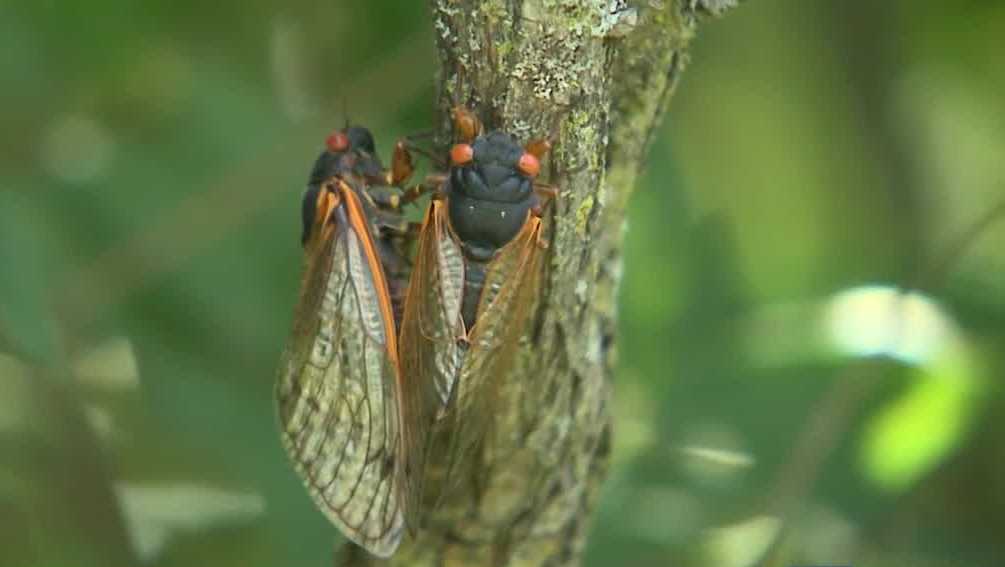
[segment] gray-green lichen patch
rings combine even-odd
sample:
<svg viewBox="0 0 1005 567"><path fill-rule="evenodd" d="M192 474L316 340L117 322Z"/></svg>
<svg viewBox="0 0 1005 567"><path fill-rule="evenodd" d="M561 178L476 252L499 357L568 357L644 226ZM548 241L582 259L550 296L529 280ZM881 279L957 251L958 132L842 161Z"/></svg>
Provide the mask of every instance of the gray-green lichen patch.
<svg viewBox="0 0 1005 567"><path fill-rule="evenodd" d="M535 40L522 42L514 65L510 72L512 78L529 84L533 95L541 101L565 106L570 104L574 95L583 89L579 78L588 74L588 67L593 63L587 58L581 56L582 38L575 35L576 32L545 28L532 33Z"/></svg>
<svg viewBox="0 0 1005 567"><path fill-rule="evenodd" d="M576 210L575 219L576 234L581 238L586 238L588 233L587 229L592 210L595 202L593 195L588 195Z"/></svg>
<svg viewBox="0 0 1005 567"><path fill-rule="evenodd" d="M595 37L608 38L617 38L626 36L635 29L639 21L639 9L629 6L626 0L609 0L602 16L600 24L591 31Z"/></svg>
<svg viewBox="0 0 1005 567"><path fill-rule="evenodd" d="M688 6L691 11L703 11L715 16L720 16L728 10L738 5L740 0L689 0Z"/></svg>
<svg viewBox="0 0 1005 567"><path fill-rule="evenodd" d="M539 2L526 2L524 7L520 45L511 74L514 79L532 84L532 94L542 101L567 106L581 93L589 90L589 86L581 81L598 76L598 66L604 63L597 58L598 41L594 31L602 28L609 19L609 0L544 0Z"/></svg>

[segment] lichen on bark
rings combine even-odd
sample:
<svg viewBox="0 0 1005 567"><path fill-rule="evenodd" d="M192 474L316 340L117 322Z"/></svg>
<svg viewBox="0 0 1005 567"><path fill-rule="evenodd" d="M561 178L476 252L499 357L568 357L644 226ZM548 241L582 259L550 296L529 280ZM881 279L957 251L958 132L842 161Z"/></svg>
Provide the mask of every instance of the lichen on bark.
<svg viewBox="0 0 1005 567"><path fill-rule="evenodd" d="M652 137L686 61L686 50L700 11L709 3L690 0L650 0L637 6L618 0L430 0L440 62L439 78L440 142L446 146L451 131L448 108L461 103L474 110L490 129L506 130L523 142L543 136L554 146L542 171L544 180L559 188L557 199L547 210L549 267L541 292L535 328L520 345L512 375L504 378L501 400L475 470L466 471L415 538L407 538L392 559L380 561L350 547L343 564L420 566L489 565L524 566L579 565L590 518L606 471L611 442L611 393L615 361L616 295L621 276L621 255L625 208ZM434 485L438 474L434 455L429 474Z"/></svg>

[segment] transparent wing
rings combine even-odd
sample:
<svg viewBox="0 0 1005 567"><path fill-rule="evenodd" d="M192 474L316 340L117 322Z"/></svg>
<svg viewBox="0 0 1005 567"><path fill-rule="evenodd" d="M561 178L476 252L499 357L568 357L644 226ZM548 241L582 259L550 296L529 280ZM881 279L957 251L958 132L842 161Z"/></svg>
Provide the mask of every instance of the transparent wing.
<svg viewBox="0 0 1005 567"><path fill-rule="evenodd" d="M402 433L404 462L402 483L407 496L408 526L417 527L422 506L423 484L431 438L430 430L449 397L463 357L463 349L457 345L457 338L464 335L460 313L464 276L464 263L460 248L453 239L447 227L446 207L443 202L434 200L429 207L419 236L416 258L407 293L401 331L403 391L402 396L402 420L409 425Z"/></svg>
<svg viewBox="0 0 1005 567"><path fill-rule="evenodd" d="M437 428L449 436L447 463L448 477L471 466L470 459L494 422L507 413L500 406L503 390L528 388L535 377L519 375L513 371L520 344L524 336L529 334L530 326L540 292L545 254L540 244L541 220L531 215L519 234L496 254L488 266L474 326L469 333L469 346L457 375L455 391Z"/></svg>
<svg viewBox="0 0 1005 567"><path fill-rule="evenodd" d="M276 393L283 444L317 505L344 535L377 556L387 557L397 548L404 528L396 474L399 442L398 392L399 368L394 322L385 279L359 201L352 189L340 182L327 198L334 198L334 209L319 218L306 243L307 263L292 334L282 359Z"/></svg>
<svg viewBox="0 0 1005 567"><path fill-rule="evenodd" d="M498 411L500 396L505 380L523 380L524 376L512 376L511 370L520 340L526 333L539 293L544 257L540 243L541 221L531 215L521 232L495 256L488 266L473 330L465 331L461 313L465 266L462 250L449 229L445 202L434 201L428 210L419 239L416 261L409 286L401 332L403 388L403 422L410 426L402 432L406 491L409 499L407 524L417 526L426 490L423 483L431 464L439 471L440 484L433 489L433 505L444 499L462 470L468 470L470 459ZM434 448L444 454L430 454ZM458 339L467 339L467 347Z"/></svg>

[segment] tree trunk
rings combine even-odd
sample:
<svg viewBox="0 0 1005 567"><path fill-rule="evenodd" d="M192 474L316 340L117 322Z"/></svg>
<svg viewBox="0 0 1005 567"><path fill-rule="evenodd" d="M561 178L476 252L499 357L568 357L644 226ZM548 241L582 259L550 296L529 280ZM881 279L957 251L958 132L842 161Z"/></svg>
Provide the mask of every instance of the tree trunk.
<svg viewBox="0 0 1005 567"><path fill-rule="evenodd" d="M350 545L341 556L345 565L458 566L465 565L550 566L579 565L591 514L606 472L611 444L611 391L615 363L616 295L620 280L625 208L653 134L686 62L686 49L701 11L715 13L733 2L721 0L652 0L633 10L616 0L431 0L433 23L439 49L441 130L445 144L451 131L447 109L461 103L474 110L489 128L511 132L522 142L544 136L554 146L541 175L560 192L547 213L549 269L542 287L535 331L520 347L515 373L505 381L504 399L483 446L477 470L465 471L414 539L407 536L393 559L381 561ZM437 472L434 454L430 474L435 485Z"/></svg>

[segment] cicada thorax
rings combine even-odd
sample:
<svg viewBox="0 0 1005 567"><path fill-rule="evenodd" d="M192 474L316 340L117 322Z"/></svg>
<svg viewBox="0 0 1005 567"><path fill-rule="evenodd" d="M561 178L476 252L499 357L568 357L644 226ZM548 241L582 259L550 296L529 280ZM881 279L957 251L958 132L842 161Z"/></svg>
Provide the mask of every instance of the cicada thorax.
<svg viewBox="0 0 1005 567"><path fill-rule="evenodd" d="M385 171L374 150L373 138L365 128L354 127L334 132L327 140L327 147L315 163L302 204L305 273L291 336L283 355L276 392L283 444L317 505L345 536L378 556L387 557L397 548L405 526L399 474L402 427L400 419L401 374L393 293L404 290L409 264L403 247L407 226L398 210L399 201L389 172Z"/></svg>
<svg viewBox="0 0 1005 567"><path fill-rule="evenodd" d="M448 206L449 223L461 246L465 259L464 291L461 311L466 330L473 329L486 277L486 271L499 250L512 241L528 223L530 213L537 201L531 177L516 168L525 152L509 134L496 131L477 137L470 146L470 157L466 162L454 165L450 170L445 190Z"/></svg>

